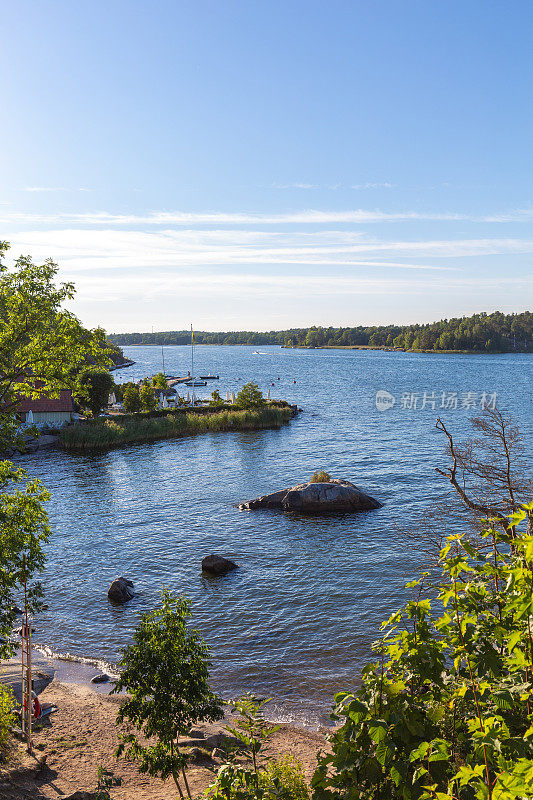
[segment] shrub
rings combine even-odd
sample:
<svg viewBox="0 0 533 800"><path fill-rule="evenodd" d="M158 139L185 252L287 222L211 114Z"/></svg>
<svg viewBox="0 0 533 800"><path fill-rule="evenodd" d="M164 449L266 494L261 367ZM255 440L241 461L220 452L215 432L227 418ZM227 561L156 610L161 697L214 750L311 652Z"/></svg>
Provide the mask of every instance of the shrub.
<svg viewBox="0 0 533 800"><path fill-rule="evenodd" d="M10 729L13 725L15 721L14 711L15 705L15 699L10 688L0 683L0 754L5 748L9 737Z"/></svg>
<svg viewBox="0 0 533 800"><path fill-rule="evenodd" d="M270 725L263 717L262 708L269 700L258 700L254 695L247 693L235 701L231 701L232 712L238 715L234 726L226 726L226 730L241 742L242 747L236 753L244 760L244 764L236 763L234 759L229 763L222 765L217 774L215 782L209 787L207 794L211 800L262 800L267 797L278 798L286 796L279 791L280 783L278 778L270 780L264 770L260 770L258 763L258 755L264 743L279 727Z"/></svg>
<svg viewBox="0 0 533 800"><path fill-rule="evenodd" d="M266 401L257 384L252 382L249 382L243 386L236 396L235 401L237 407L245 409L262 407L266 405Z"/></svg>
<svg viewBox="0 0 533 800"><path fill-rule="evenodd" d="M313 474L310 480L311 483L327 482L331 482L331 475L323 470L316 470Z"/></svg>
<svg viewBox="0 0 533 800"><path fill-rule="evenodd" d="M98 765L97 772L97 785L94 800L112 800L109 790L117 786L121 786L122 779L119 777L115 777L112 772Z"/></svg>
<svg viewBox="0 0 533 800"><path fill-rule="evenodd" d="M284 800L309 800L310 796L309 788L306 783L301 762L292 755L286 755L268 762L265 770L260 776L260 782L267 796L275 800L280 797L281 792Z"/></svg>
<svg viewBox="0 0 533 800"><path fill-rule="evenodd" d="M321 756L313 781L315 800L334 800L353 796L361 800L381 798L420 800L506 800L533 795L533 703L531 698L533 669L533 638L531 628L533 605L533 503L508 518L508 530L487 527L476 547L461 535L450 536L439 557L443 578L439 585L437 604L422 593L431 576L426 574L406 586L416 588L417 596L383 623L384 637L373 646L379 660L363 669L363 683L358 692L337 693L334 717L341 725L330 737L332 752Z"/></svg>

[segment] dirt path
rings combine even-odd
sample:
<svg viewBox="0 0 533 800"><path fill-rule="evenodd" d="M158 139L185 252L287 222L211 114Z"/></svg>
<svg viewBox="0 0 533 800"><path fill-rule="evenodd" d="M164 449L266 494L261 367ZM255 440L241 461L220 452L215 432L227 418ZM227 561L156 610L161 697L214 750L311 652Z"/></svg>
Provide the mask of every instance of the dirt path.
<svg viewBox="0 0 533 800"><path fill-rule="evenodd" d="M9 783L0 785L0 797L5 800L64 798L78 790L95 791L97 767L101 765L122 779L122 785L112 790L111 795L115 800L177 800L176 786L170 781L164 783L158 779L140 775L135 765L113 755L118 743L118 731L115 720L120 698L97 693L87 686L60 683L54 679L43 692L40 699L45 704L57 704L58 710L43 729L35 735L36 753L39 758L46 756L46 767L34 777L16 777ZM265 749L265 757L271 757L277 754L291 753L301 760L308 781L314 772L317 751L326 745L322 734L282 724ZM206 761L190 767L188 775L193 796L198 797L213 780L213 769L217 769L221 761ZM221 732L224 722L208 726L197 726L207 736Z"/></svg>

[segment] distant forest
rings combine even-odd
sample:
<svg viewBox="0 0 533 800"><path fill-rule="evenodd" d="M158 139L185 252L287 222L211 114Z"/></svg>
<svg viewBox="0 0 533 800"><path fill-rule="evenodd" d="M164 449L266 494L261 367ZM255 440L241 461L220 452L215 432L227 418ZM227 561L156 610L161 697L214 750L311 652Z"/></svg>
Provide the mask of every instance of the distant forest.
<svg viewBox="0 0 533 800"><path fill-rule="evenodd" d="M236 345L281 345L289 347L342 347L359 346L392 348L407 351L429 351L518 352L533 352L533 313L527 312L506 315L500 312L488 313L483 312L469 317L456 318L427 324L343 327L315 327L265 332L240 331L234 332L214 332L194 331L195 344ZM174 345L185 345L190 343L190 330L150 333L111 334L108 338L111 342L120 346L139 344Z"/></svg>

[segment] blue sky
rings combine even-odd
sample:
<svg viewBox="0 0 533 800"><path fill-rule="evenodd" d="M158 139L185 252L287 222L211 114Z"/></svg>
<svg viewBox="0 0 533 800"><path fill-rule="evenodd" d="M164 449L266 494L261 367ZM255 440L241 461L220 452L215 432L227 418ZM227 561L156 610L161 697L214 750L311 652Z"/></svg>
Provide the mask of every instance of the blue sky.
<svg viewBox="0 0 533 800"><path fill-rule="evenodd" d="M192 321L197 329L271 329L314 324L348 325L424 321L488 310L519 311L531 307L533 224L531 3L458 0L321 0L211 0L89 3L21 0L3 5L1 58L3 123L0 127L0 237L13 243L11 253L53 258L79 290L73 308L87 325L102 324L109 331L182 329Z"/></svg>

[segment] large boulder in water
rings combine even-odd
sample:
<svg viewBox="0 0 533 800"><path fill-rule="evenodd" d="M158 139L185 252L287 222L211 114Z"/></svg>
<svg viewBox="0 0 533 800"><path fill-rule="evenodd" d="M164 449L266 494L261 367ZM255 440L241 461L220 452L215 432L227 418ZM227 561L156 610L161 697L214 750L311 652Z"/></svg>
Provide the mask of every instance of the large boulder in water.
<svg viewBox="0 0 533 800"><path fill-rule="evenodd" d="M314 514L334 512L339 513L350 513L380 508L382 504L348 481L335 479L328 482L311 482L305 483L248 501L239 505L241 510L251 510L263 508L276 508L286 511Z"/></svg>
<svg viewBox="0 0 533 800"><path fill-rule="evenodd" d="M134 586L131 581L123 577L116 577L108 589L108 597L112 602L121 604L128 601L134 597Z"/></svg>
<svg viewBox="0 0 533 800"><path fill-rule="evenodd" d="M208 574L217 576L224 575L238 568L238 566L232 561L221 556L212 554L203 558L202 563L201 561L202 570Z"/></svg>

